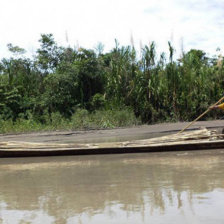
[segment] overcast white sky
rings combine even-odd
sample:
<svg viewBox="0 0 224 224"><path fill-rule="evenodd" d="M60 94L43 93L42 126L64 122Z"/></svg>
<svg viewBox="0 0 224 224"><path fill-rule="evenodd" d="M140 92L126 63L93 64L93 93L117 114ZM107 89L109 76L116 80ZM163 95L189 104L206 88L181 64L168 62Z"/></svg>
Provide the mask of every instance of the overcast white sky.
<svg viewBox="0 0 224 224"><path fill-rule="evenodd" d="M78 45L85 48L94 48L98 42L102 42L105 46L105 52L114 47L114 39L117 38L121 45L131 45L131 35L138 50L140 47L140 41L143 45L155 40L158 51L168 51L167 41L171 40L176 49L178 55L181 45L181 38L183 41L184 50L186 51L192 48L201 49L211 54L215 53L218 46L224 51L224 0L0 0L0 58L7 55L6 45L9 43L25 48L28 52L34 52L39 45L40 34L45 33L52 33L58 43L64 46L70 44L70 46ZM66 32L68 37L68 43L66 41Z"/></svg>

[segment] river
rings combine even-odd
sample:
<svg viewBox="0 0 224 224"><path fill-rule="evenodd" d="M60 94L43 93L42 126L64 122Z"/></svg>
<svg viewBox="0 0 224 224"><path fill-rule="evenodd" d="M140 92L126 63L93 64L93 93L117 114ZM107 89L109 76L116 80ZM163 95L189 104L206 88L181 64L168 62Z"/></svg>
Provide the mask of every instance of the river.
<svg viewBox="0 0 224 224"><path fill-rule="evenodd" d="M188 223L218 224L224 223L224 150L210 150L206 151L175 152L107 155L75 156L34 158L12 158L0 159L0 224L18 224L31 223L46 224L50 223L65 224L75 223L80 224L122 224L126 223L131 224L151 223L162 224Z"/></svg>

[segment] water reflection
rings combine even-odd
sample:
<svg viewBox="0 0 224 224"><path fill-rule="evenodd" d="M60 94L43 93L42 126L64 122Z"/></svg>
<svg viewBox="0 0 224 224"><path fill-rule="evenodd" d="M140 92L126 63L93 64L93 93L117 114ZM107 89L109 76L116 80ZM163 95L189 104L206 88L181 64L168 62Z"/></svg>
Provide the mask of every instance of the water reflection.
<svg viewBox="0 0 224 224"><path fill-rule="evenodd" d="M137 154L64 157L0 159L0 223L94 223L195 223L224 223L221 210L224 205L224 150L210 151L186 152L178 153L174 152L166 153ZM208 216L205 220L204 215Z"/></svg>

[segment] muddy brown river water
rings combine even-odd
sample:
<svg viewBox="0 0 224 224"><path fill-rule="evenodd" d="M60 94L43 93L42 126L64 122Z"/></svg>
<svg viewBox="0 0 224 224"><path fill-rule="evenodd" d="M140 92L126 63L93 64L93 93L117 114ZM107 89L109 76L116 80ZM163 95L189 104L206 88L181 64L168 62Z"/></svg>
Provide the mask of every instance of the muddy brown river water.
<svg viewBox="0 0 224 224"><path fill-rule="evenodd" d="M0 224L16 224L29 223L46 224L50 223L65 224L102 224L139 224L144 223L169 224L182 223L196 224L200 223L207 224L224 224L224 150L202 151L134 154L56 157L34 158L16 158L0 159Z"/></svg>

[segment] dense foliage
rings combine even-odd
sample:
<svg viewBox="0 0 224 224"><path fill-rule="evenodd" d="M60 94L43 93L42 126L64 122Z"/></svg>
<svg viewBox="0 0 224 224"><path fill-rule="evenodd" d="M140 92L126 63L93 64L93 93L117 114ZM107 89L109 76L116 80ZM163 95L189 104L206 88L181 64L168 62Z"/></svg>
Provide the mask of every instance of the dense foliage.
<svg viewBox="0 0 224 224"><path fill-rule="evenodd" d="M116 111L124 110L138 118L144 123L150 123L175 120L192 120L205 110L222 96L224 83L224 70L222 57L215 56L209 59L203 51L193 49L183 54L181 58L174 60L174 49L168 42L169 55L157 55L154 42L149 46L144 46L138 53L133 46L121 46L116 42L115 46L109 53L103 53L101 44L95 51L81 48L59 47L51 34L42 34L40 41L40 47L33 58L24 57L25 50L19 47L8 43L8 48L13 57L3 58L0 63L0 122L10 121L12 125L18 123L21 119L27 122L32 120L40 125L52 123L56 115L56 120L65 119L69 123L75 115L82 110L92 116L100 111L107 111L109 115ZM207 115L207 118L217 116L217 113L212 112ZM115 125L121 125L122 122Z"/></svg>

